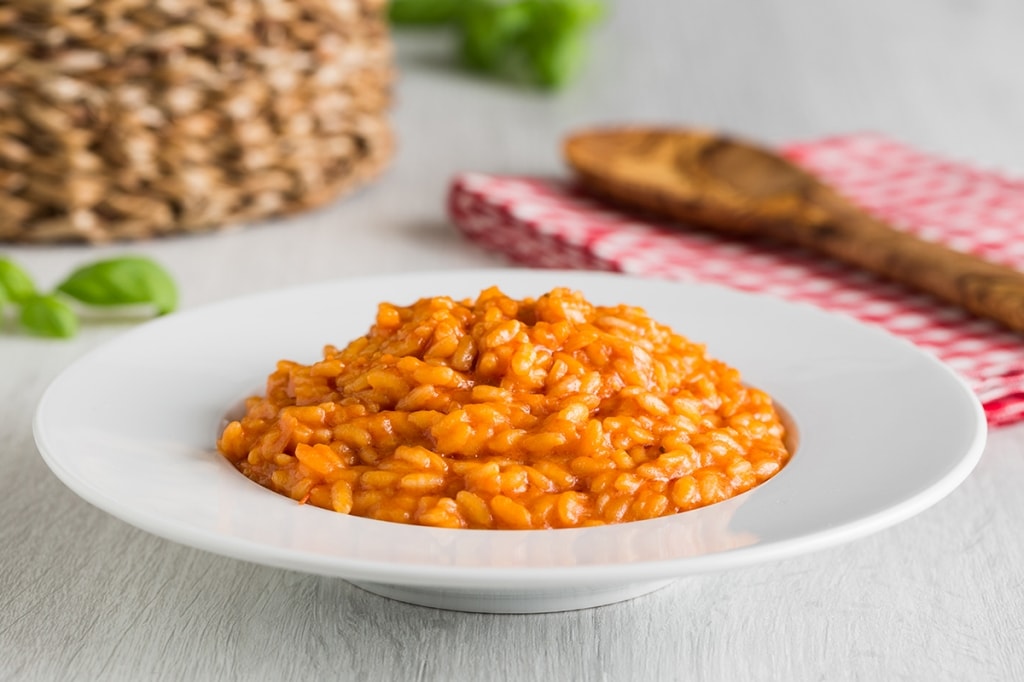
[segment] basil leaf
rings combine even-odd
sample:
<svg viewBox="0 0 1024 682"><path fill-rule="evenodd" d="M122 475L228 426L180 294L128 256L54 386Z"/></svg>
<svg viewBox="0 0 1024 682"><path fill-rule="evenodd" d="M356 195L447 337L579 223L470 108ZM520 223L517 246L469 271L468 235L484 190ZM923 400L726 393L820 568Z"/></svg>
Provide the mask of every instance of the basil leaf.
<svg viewBox="0 0 1024 682"><path fill-rule="evenodd" d="M141 257L121 257L99 262L79 268L58 286L57 290L84 303L97 306L111 306L135 304L153 304L160 315L173 311L177 306L178 297L176 285L168 272L151 260Z"/></svg>
<svg viewBox="0 0 1024 682"><path fill-rule="evenodd" d="M19 304L37 294L36 289L32 279L27 272L8 258L0 258L0 288L4 289L8 299Z"/></svg>
<svg viewBox="0 0 1024 682"><path fill-rule="evenodd" d="M518 56L516 47L531 19L529 6L521 1L506 3L495 3L490 0L470 0L460 13L460 27L462 34L461 57L465 65L476 70L506 74L511 71Z"/></svg>
<svg viewBox="0 0 1024 682"><path fill-rule="evenodd" d="M392 23L399 24L437 24L450 22L456 17L461 0L391 0L389 8L389 18Z"/></svg>
<svg viewBox="0 0 1024 682"><path fill-rule="evenodd" d="M38 336L54 338L69 338L75 335L78 329L78 320L71 308L62 301L51 295L32 296L21 303L20 323L27 331Z"/></svg>
<svg viewBox="0 0 1024 682"><path fill-rule="evenodd" d="M459 39L460 61L464 67L512 82L529 82L552 89L567 84L578 72L585 55L585 35L591 25L605 14L605 0L390 0L389 17L392 25L451 25Z"/></svg>
<svg viewBox="0 0 1024 682"><path fill-rule="evenodd" d="M461 56L464 66L514 80L528 80L545 87L559 87L569 82L578 72L585 53L585 35L590 26L605 14L603 0L465 0L456 19L461 35Z"/></svg>
<svg viewBox="0 0 1024 682"><path fill-rule="evenodd" d="M583 61L584 50L582 37L577 32L563 32L534 45L530 55L530 62L534 78L541 85L548 87L560 87L569 82L576 74Z"/></svg>
<svg viewBox="0 0 1024 682"><path fill-rule="evenodd" d="M596 0L532 0L532 20L522 43L528 57L534 80L541 85L549 87L560 87L573 79L583 62L586 43L584 37L590 24L602 17L604 6Z"/></svg>

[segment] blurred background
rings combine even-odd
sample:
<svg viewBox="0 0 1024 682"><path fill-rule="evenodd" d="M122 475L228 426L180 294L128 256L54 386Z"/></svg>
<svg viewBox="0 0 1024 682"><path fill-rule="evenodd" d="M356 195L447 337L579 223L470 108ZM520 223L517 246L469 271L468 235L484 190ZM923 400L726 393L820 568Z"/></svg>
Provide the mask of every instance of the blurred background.
<svg viewBox="0 0 1024 682"><path fill-rule="evenodd" d="M126 251L145 252L166 263L180 279L184 305L295 282L390 271L412 258L423 269L487 265L502 261L463 241L447 221L443 202L453 174L464 171L564 176L559 142L570 129L597 123L668 123L721 129L773 145L844 133L874 131L947 157L1018 171L1024 168L1024 140L1019 136L1024 107L1019 28L1024 25L1024 5L1013 0L865 0L859 3L765 0L607 1L604 16L583 32L585 53L577 73L560 88L542 88L464 69L460 61L458 32L450 26L397 26L393 33L396 70L391 113L396 142L394 155L380 179L355 193L305 213L220 232L104 246L0 246L38 272L64 271L77 262ZM228 262L234 274L230 281L207 278ZM345 258L354 252L374 257Z"/></svg>

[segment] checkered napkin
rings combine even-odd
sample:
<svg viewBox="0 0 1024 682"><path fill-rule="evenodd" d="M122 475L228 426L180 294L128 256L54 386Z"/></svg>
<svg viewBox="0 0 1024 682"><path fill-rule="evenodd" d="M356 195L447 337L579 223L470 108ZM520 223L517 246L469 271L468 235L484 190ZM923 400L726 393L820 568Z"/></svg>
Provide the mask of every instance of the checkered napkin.
<svg viewBox="0 0 1024 682"><path fill-rule="evenodd" d="M1024 336L902 287L797 248L729 239L705 232L684 230L621 212L587 198L570 181L467 173L453 179L448 204L454 224L469 238L516 261L534 267L594 269L657 277L714 283L817 305L883 328L931 352L960 373L977 392L992 426L1024 420ZM818 174L851 199L902 230L1024 271L1024 179L939 159L877 135L851 135L791 145L782 150L792 160Z"/></svg>

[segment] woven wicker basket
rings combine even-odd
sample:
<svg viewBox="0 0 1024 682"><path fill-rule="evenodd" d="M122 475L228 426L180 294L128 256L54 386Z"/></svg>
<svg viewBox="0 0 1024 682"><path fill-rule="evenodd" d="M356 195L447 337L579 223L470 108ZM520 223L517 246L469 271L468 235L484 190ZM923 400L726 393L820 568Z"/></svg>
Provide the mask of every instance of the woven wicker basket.
<svg viewBox="0 0 1024 682"><path fill-rule="evenodd" d="M5 0L0 3L0 241L40 242L129 240L174 233L201 231L306 209L326 202L377 174L392 155L392 138L386 117L393 73L390 42L385 18L386 0Z"/></svg>

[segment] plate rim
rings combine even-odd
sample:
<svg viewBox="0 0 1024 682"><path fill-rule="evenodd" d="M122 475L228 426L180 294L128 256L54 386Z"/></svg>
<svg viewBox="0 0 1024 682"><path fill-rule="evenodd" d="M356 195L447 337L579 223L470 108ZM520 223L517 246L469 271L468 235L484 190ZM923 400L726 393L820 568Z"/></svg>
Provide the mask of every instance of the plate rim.
<svg viewBox="0 0 1024 682"><path fill-rule="evenodd" d="M931 507L959 486L981 459L987 436L987 426L980 400L956 372L929 353L881 329L862 324L853 318L800 302L789 301L770 294L754 293L702 282L656 280L619 273L508 268L479 268L453 271L425 271L344 278L256 292L209 303L140 325L85 353L52 380L39 401L33 419L33 432L38 448L48 467L67 487L94 506L131 525L174 542L229 557L282 568L358 580L428 586L471 586L508 589L541 583L548 585L621 582L624 566L632 579L653 580L734 568L781 559L842 544L895 525ZM411 573L409 565L387 566L354 558L339 563L337 559L313 553L267 547L251 541L216 534L163 523L137 511L123 508L68 470L52 450L45 420L47 405L63 382L118 344L128 344L162 324L182 324L200 311L210 312L272 297L288 297L311 291L350 287L382 280L417 280L454 275L465 278L550 277L571 280L621 278L637 283L673 284L696 290L716 290L744 298L770 299L858 327L899 342L928 360L972 398L974 432L967 450L952 469L921 493L898 504L843 526L782 541L753 545L692 557L629 564L493 567L430 566L416 565ZM553 531L480 531L428 529L441 534L491 533L512 534L556 533L565 535L590 533L634 524L618 524L598 529L561 529ZM714 512L716 505L685 513L691 515ZM351 518L358 524L381 524L377 521ZM771 488L763 486L744 494L749 496ZM783 471L801 462L798 454ZM657 519L639 524L664 522Z"/></svg>

